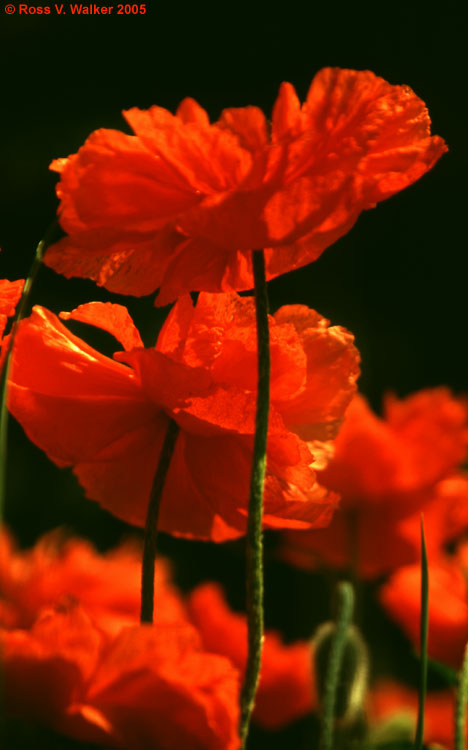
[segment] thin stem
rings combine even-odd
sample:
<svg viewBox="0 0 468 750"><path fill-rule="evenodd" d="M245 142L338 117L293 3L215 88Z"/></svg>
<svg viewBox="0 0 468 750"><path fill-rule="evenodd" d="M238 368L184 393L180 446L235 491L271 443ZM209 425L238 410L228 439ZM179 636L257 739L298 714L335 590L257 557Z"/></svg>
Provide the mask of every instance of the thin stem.
<svg viewBox="0 0 468 750"><path fill-rule="evenodd" d="M252 253L255 293L258 358L258 384L256 418L246 540L247 550L247 569L246 592L248 632L248 653L245 676L241 694L241 712L240 735L243 749L245 747L259 679L263 637L263 543L262 534L263 494L266 466L266 459L270 389L270 357L268 311L268 300L264 256L263 251L257 250Z"/></svg>
<svg viewBox="0 0 468 750"><path fill-rule="evenodd" d="M352 620L354 605L354 593L350 582L341 582L338 586L338 610L334 634L331 644L322 706L320 745L320 750L333 750L333 743L337 695L341 668L348 635L348 629Z"/></svg>
<svg viewBox="0 0 468 750"><path fill-rule="evenodd" d="M0 409L0 524L3 517L3 511L6 494L6 474L8 431L8 418L7 397L8 385L14 341L19 322L24 318L29 304L32 289L42 263L44 253L52 238L57 226L57 222L55 219L48 228L44 236L36 247L35 255L24 284L11 331L3 372L1 376Z"/></svg>
<svg viewBox="0 0 468 750"><path fill-rule="evenodd" d="M423 746L424 726L424 715L427 686L428 656L427 652L428 634L428 612L429 606L428 601L429 597L428 590L429 583L428 572L428 564L424 530L423 517L421 513L421 594L420 629L421 669L420 681L417 724L414 744L415 750L422 750Z"/></svg>
<svg viewBox="0 0 468 750"><path fill-rule="evenodd" d="M344 714L340 719L341 726L349 726L353 724L362 713L364 703L368 687L369 677L369 658L367 646L360 632L356 626L352 624L348 628L346 639L346 645L350 650L354 663L354 668L347 689L347 694L346 709Z"/></svg>
<svg viewBox="0 0 468 750"><path fill-rule="evenodd" d="M455 750L465 750L466 746L466 714L468 695L468 643L465 648L462 666L459 676L456 700L455 723L455 742L454 744Z"/></svg>
<svg viewBox="0 0 468 750"><path fill-rule="evenodd" d="M169 469L179 431L179 426L174 420L170 419L167 429L152 487L146 520L142 564L141 591L141 608L140 619L141 623L152 623L154 606L154 585L155 563L157 547L158 527L158 519L161 500L166 477Z"/></svg>

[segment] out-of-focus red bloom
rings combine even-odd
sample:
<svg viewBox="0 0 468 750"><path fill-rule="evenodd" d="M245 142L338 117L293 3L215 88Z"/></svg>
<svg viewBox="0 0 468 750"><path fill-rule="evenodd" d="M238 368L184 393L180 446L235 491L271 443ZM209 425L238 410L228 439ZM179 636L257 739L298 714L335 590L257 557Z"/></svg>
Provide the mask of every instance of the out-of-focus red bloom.
<svg viewBox="0 0 468 750"><path fill-rule="evenodd" d="M393 86L370 72L325 68L315 76L302 107L291 84L282 84L273 111L271 128L261 110L254 106L224 110L216 123L210 125L207 113L192 99L184 99L175 116L157 105L145 111L134 108L123 113L135 136L112 130L95 131L77 153L51 165L62 174L58 187L60 224L69 235L46 251L45 263L68 276L88 276L114 292L142 295L161 287L158 303L163 305L190 291L237 291L253 287L250 250L265 248L268 278L300 267L316 259L322 251L350 229L361 212L413 183L433 166L447 148L440 137L430 135L430 120L424 103L406 86Z"/></svg>
<svg viewBox="0 0 468 750"><path fill-rule="evenodd" d="M16 306L21 295L24 284L24 280L11 281L7 280L0 280L0 341L1 341L5 328L8 317L14 316Z"/></svg>
<svg viewBox="0 0 468 750"><path fill-rule="evenodd" d="M166 730L173 722L184 721L184 714L198 716L201 723L215 715L214 737L217 731L228 743L235 724L238 673L246 664L246 617L229 611L217 584L203 584L193 591L186 603L170 581L165 560L157 561L155 587L156 591L155 628L138 628L140 589L140 556L135 545L128 544L99 556L89 543L54 532L47 535L29 551L19 551L5 531L0 536L0 628L3 640L9 713L40 721L72 736L118 747L167 747L159 744L160 731L172 732L180 743L176 747L197 747L198 728L189 742L179 728ZM254 719L264 727L277 728L312 710L315 704L312 681L309 645L301 642L284 646L278 633L266 631L262 673ZM219 747L207 739L200 747ZM195 690L192 708L188 696L191 690ZM180 669L179 675L172 675L172 669ZM160 708L150 702L160 700Z"/></svg>
<svg viewBox="0 0 468 750"><path fill-rule="evenodd" d="M312 664L311 645L306 642L296 642L286 646L279 635L273 631L267 631L264 638L260 680L253 717L256 723L270 730L281 728L288 723L309 713L316 708L315 686L312 679ZM190 617L200 634L204 648L208 651L225 655L243 672L247 658L247 625L245 616L233 613L227 606L219 586L211 582L197 587L190 597L188 603Z"/></svg>
<svg viewBox="0 0 468 750"><path fill-rule="evenodd" d="M376 684L369 695L368 706L368 718L372 726L398 716L407 716L413 731L410 738L413 738L417 720L418 704L418 691L390 680L383 680ZM429 692L426 697L424 716L424 744L437 743L450 750L454 747L454 695L450 690Z"/></svg>
<svg viewBox="0 0 468 750"><path fill-rule="evenodd" d="M420 559L420 510L424 510L427 543L430 553L436 554L445 542L453 538L468 526L468 478L453 471L465 458L468 444L467 407L465 400L454 398L445 387L417 393L400 401L392 397L386 399L384 420L372 414L363 397L355 396L347 411L344 424L335 442L335 455L326 467L318 473L320 483L341 495L341 502L329 527L310 534L303 532L287 534L284 554L293 563L308 567L323 563L338 567L354 566L362 577L376 577L398 566Z"/></svg>
<svg viewBox="0 0 468 750"><path fill-rule="evenodd" d="M36 720L77 739L130 750L150 750L155 747L167 750L177 747L192 747L198 750L235 750L238 746L237 729L238 673L226 658L203 652L196 630L185 622L123 628L115 637L107 637L77 602L69 601L41 611L30 629L5 631L2 635L7 714Z"/></svg>
<svg viewBox="0 0 468 750"><path fill-rule="evenodd" d="M61 541L58 534L47 535L31 552L18 552L5 534L1 537L0 622L5 689L6 714L37 721L71 737L105 746L130 750L170 750L175 747L192 747L201 750L237 750L239 671L224 657L206 652L195 628L190 624L185 605L168 580L166 566L158 560L156 576L157 602L154 626L138 626L139 575L137 555L129 544L101 557L87 543L77 540Z"/></svg>
<svg viewBox="0 0 468 750"><path fill-rule="evenodd" d="M10 629L26 629L31 627L41 609L69 597L80 602L92 618L98 620L100 629L112 636L128 625L133 625L139 621L141 586L141 551L137 544L129 543L100 556L88 542L76 538L68 539L62 531L55 531L46 535L29 551L19 551L11 538L4 529L0 535L0 624ZM183 617L185 611L178 594L169 581L169 572L164 560L158 560L155 583L158 596L157 622L176 622Z"/></svg>
<svg viewBox="0 0 468 750"><path fill-rule="evenodd" d="M245 531L255 418L256 388L256 341L254 301L234 295L201 294L195 309L187 296L173 308L153 349L144 349L125 307L92 302L63 317L89 322L113 333L126 350L115 355L116 361L103 356L68 331L53 314L40 307L19 327L10 383L10 409L29 435L59 466L72 466L89 497L129 523L144 525L149 496L169 418L174 419L181 427L164 490L160 515L160 528L171 533L220 541L240 535ZM323 445L336 431L355 386L358 369L358 354L347 331L339 327L328 327L328 322L304 306L285 307L270 319L272 368L264 524L268 527L308 528L328 522L336 497L319 486L311 463L323 453Z"/></svg>
<svg viewBox="0 0 468 750"><path fill-rule="evenodd" d="M429 565L429 620L428 653L433 658L449 664L458 670L461 666L465 647L468 640L468 589L467 585L468 565L468 543L464 542L459 548L455 556L439 558ZM389 615L396 620L416 647L419 647L420 593L420 567L416 565L403 567L395 572L381 590L380 598Z"/></svg>
<svg viewBox="0 0 468 750"><path fill-rule="evenodd" d="M1 372L5 355L5 348L1 345L8 340L8 336L3 337L8 318L15 314L15 310L21 295L24 284L24 280L8 281L10 280L0 280L0 372Z"/></svg>

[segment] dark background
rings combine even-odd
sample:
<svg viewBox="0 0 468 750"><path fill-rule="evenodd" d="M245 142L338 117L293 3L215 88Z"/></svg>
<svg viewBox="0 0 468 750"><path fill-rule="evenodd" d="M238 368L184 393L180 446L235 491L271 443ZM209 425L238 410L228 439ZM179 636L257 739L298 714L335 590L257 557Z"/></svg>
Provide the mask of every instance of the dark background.
<svg viewBox="0 0 468 750"><path fill-rule="evenodd" d="M294 1L280 4L172 4L149 2L144 16L7 15L1 11L2 173L2 218L0 224L0 277L17 278L26 276L36 244L56 213L55 176L47 170L51 159L75 152L92 130L102 127L127 129L119 111L132 106L145 108L155 103L173 110L184 96L194 96L216 120L223 107L257 104L270 113L281 80L292 81L302 99L315 72L325 65L371 70L394 84L407 83L428 104L435 132L445 138L450 150L427 176L410 188L361 216L353 230L311 265L270 283L271 308L287 303L305 303L353 332L362 355L361 389L378 410L382 394L390 388L400 395L425 387L446 384L459 393L468 390L466 346L467 315L466 194L467 161L466 30L461 3L425 4L300 4ZM63 522L89 536L102 548L118 540L126 528L84 499L70 472L57 470L12 424L6 517L24 543L32 543L40 533ZM240 552L236 545L200 545L164 539L163 550L179 559L179 578L186 587L210 575L229 581L231 600L241 605L243 584L237 580ZM304 594L311 581L273 562L267 570L267 620L291 636L306 636L315 620L307 608L289 605L291 588ZM92 299L112 298L87 280L65 281L48 269L42 269L32 300L58 311ZM149 345L153 341L161 316L147 299L130 301L130 307Z"/></svg>

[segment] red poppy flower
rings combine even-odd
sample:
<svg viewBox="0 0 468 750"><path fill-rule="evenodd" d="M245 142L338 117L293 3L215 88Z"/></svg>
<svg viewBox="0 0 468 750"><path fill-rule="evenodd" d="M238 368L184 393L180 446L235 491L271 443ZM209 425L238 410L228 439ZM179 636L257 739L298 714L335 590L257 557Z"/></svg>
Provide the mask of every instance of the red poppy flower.
<svg viewBox="0 0 468 750"><path fill-rule="evenodd" d="M4 528L0 534L0 625L10 629L27 629L31 627L42 608L49 607L70 596L81 603L92 618L99 621L99 628L112 636L128 625L133 625L139 621L141 589L141 551L138 544L128 543L101 555L86 541L76 538L68 539L62 531L54 531L44 536L30 551L19 551ZM156 570L155 588L158 592L157 622L176 622L185 616L185 610L178 593L170 583L168 566L164 560L158 559Z"/></svg>
<svg viewBox="0 0 468 750"><path fill-rule="evenodd" d="M102 637L111 642L126 628L134 626L138 622L140 601L141 550L135 545L128 543L103 555L98 554L89 543L77 538L66 539L63 533L58 531L47 534L30 551L18 551L5 529L0 535L0 627L14 634L9 636L14 644L28 643L32 648L41 612L48 612L49 623L53 621L52 610L56 613L70 612L67 622L78 618L83 627L82 639L85 633L95 633L89 623L93 622ZM185 622L194 626L199 636L203 652L225 656L239 672L245 668L247 644L246 617L230 611L217 584L206 583L196 588L185 602L170 581L166 561L157 559L155 587L157 593L156 628L171 626L177 629ZM262 673L254 716L256 722L268 728L277 728L311 711L316 703L312 685L310 645L302 642L284 645L279 635L271 630L265 633ZM33 714L43 716L44 706L31 689L31 697L27 703ZM48 682L55 680L55 667L47 657L41 668ZM83 610L72 615L71 602L79 603Z"/></svg>
<svg viewBox="0 0 468 750"><path fill-rule="evenodd" d="M385 738L389 739L389 724L399 719L399 726L407 726L408 732L406 739L413 741L416 727L418 707L418 692L410 687L388 680L380 680L372 690L369 696L367 716L374 731L380 727L381 736L384 740L383 727L387 727ZM429 692L426 697L424 716L424 740L426 745L440 743L440 746L451 750L454 746L453 726L454 722L454 696L452 692L447 690Z"/></svg>
<svg viewBox="0 0 468 750"><path fill-rule="evenodd" d="M139 556L130 544L101 556L86 542L76 539L66 540L58 533L48 534L29 552L18 552L4 532L0 538L0 625L5 691L6 714L38 722L79 740L130 750L170 749L178 746L209 750L237 750L239 672L226 658L206 652L194 627L190 624L184 603L169 581L165 561L158 560L156 572L158 599L154 626L138 626L139 598Z"/></svg>
<svg viewBox="0 0 468 750"><path fill-rule="evenodd" d="M1 372L5 355L5 350L2 346L3 341L6 341L8 337L3 338L8 318L15 314L15 310L21 295L24 284L24 280L11 281L7 280L0 280L0 372Z"/></svg>
<svg viewBox="0 0 468 750"><path fill-rule="evenodd" d="M0 280L0 342L3 335L8 317L14 316L16 306L20 298L24 284L24 280L11 281L7 280Z"/></svg>
<svg viewBox="0 0 468 750"><path fill-rule="evenodd" d="M171 533L220 541L245 533L255 417L256 389L256 339L254 301L234 295L204 294L194 309L189 298L182 299L172 310L153 349L143 349L126 309L117 305L92 303L63 316L92 323L115 334L126 350L115 355L116 362L100 354L71 333L48 311L39 307L19 328L10 383L10 409L31 437L59 466L72 466L89 497L128 522L143 526L152 484L169 418L174 419L181 427L165 486L160 511L160 528ZM358 371L358 355L349 332L332 326L315 312L299 305L281 309L270 321L272 366L270 426L269 430L264 524L268 527L310 528L327 522L336 499L317 484L312 464L336 430L353 392Z"/></svg>
<svg viewBox="0 0 468 750"><path fill-rule="evenodd" d="M456 556L438 558L429 564L429 624L428 653L433 658L449 664L458 670L461 666L464 651L468 638L468 594L467 583L468 561L468 545L465 541L459 549ZM416 647L419 647L420 593L420 567L416 565L402 567L396 571L381 589L380 596L383 605L390 616L395 619Z"/></svg>
<svg viewBox="0 0 468 750"><path fill-rule="evenodd" d="M431 553L437 553L444 543L457 536L468 524L468 480L463 474L451 473L466 456L468 435L466 401L452 397L447 389L439 388L418 393L399 401L393 397L386 399L385 420L380 419L372 413L361 396L355 397L347 411L344 424L335 442L335 455L326 467L318 473L320 484L341 494L341 502L328 528L313 533L291 533L286 536L284 555L292 562L307 567L314 567L321 562L336 567L354 566L362 577L376 577L398 566L420 560L420 511L424 509L427 544Z"/></svg>
<svg viewBox="0 0 468 750"><path fill-rule="evenodd" d="M360 213L409 185L426 173L447 149L441 137L430 135L430 121L424 103L406 86L393 86L370 72L326 68L315 75L302 108L292 85L283 83L273 110L271 129L262 111L256 107L225 109L217 122L211 125L205 111L192 99L183 100L175 116L157 105L147 110L132 109L123 113L135 136L107 129L94 132L75 156L54 161L52 168L62 173L58 187L60 223L68 236L47 250L44 262L67 276L86 276L115 292L142 295L161 289L158 304L165 304L192 290L227 291L248 289L253 286L250 250L265 248L268 279L310 263L351 228Z"/></svg>
<svg viewBox="0 0 468 750"><path fill-rule="evenodd" d="M70 600L48 609L43 609L30 629L5 631L2 635L7 714L37 721L78 740L131 750L150 750L155 747L167 750L177 747L192 747L198 750L236 750L238 746L237 730L239 681L237 672L226 658L202 651L196 631L186 622L126 627L113 637L107 637L79 604Z"/></svg>
<svg viewBox="0 0 468 750"><path fill-rule="evenodd" d="M314 710L316 706L315 686L312 679L312 657L310 644L306 642L296 642L286 646L277 632L267 630L264 638L260 679L253 716L255 722L267 729L272 730L278 729ZM233 613L226 604L221 589L217 584L207 583L196 588L189 598L188 607L191 620L200 634L204 648L208 651L227 656L243 673L247 659L247 625L245 616Z"/></svg>

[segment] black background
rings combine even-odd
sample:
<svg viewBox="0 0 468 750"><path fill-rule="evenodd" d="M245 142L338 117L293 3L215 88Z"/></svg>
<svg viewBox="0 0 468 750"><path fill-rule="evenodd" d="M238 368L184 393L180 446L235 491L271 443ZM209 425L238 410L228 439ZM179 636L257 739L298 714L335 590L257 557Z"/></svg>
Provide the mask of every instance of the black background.
<svg viewBox="0 0 468 750"><path fill-rule="evenodd" d="M287 303L305 303L354 333L363 358L360 387L378 410L382 394L390 388L400 395L425 387L446 384L458 392L467 391L466 192L467 160L466 30L462 3L421 4L299 3L294 1L278 4L177 4L147 3L147 15L116 15L117 2L112 15L22 15L1 15L2 199L0 274L11 279L26 276L37 243L54 216L57 204L54 192L56 176L47 170L51 159L75 152L92 130L103 127L127 130L119 111L132 106L145 108L155 103L173 110L184 96L194 96L216 120L223 107L257 104L270 113L281 80L292 81L302 99L316 70L329 65L371 70L394 84L407 83L428 104L434 132L445 138L450 150L429 174L410 188L361 216L353 230L311 265L270 283L271 308ZM63 522L89 536L103 547L116 541L126 528L83 498L70 472L58 471L12 424L6 517L24 543L32 543L38 534ZM179 579L187 586L209 575L231 580L231 599L240 604L242 583L237 583L237 546L192 545L167 539L162 548L179 559ZM288 615L283 614L286 593L307 584L274 563L267 581L267 619L292 635L306 636L312 617L287 605ZM87 280L67 281L43 268L32 299L57 311L94 299L112 299ZM129 302L148 344L153 342L160 317L148 299Z"/></svg>

